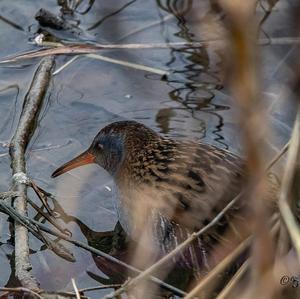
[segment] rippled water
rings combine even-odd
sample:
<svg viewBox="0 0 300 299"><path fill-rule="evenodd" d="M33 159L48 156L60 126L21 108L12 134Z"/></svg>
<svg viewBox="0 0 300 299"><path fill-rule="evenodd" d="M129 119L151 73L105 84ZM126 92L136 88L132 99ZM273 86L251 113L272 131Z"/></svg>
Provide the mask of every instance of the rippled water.
<svg viewBox="0 0 300 299"><path fill-rule="evenodd" d="M109 253L116 242L125 238L116 226L117 220L112 193L105 186L114 186L107 174L96 166L91 166L74 171L56 180L50 178L50 174L58 166L86 148L99 130L112 121L124 119L135 119L165 135L176 138L201 139L205 142L240 153L239 131L234 104L224 83L226 79L220 73L223 61L216 47L210 46L194 49L179 50L171 47L164 49L104 51L103 55L169 71L170 75L166 77L85 57L81 57L60 73L54 77L40 117L38 127L28 149L27 160L28 173L41 187L57 195L56 209L61 213L63 223L73 232L73 238L85 241ZM208 1L154 1L144 0L122 1L96 1L87 14L75 16L80 20L81 35L46 29L59 38L115 43L190 42L204 39L206 18L216 7ZM262 99L266 103L273 128L273 139L268 141L273 152L283 146L289 136L295 109L287 103L289 96L284 86L293 77L293 64L296 53L294 45L268 45L262 47L263 91ZM44 289L71 289L70 279L74 276L80 287L93 286L96 280L105 283L119 281L119 270L99 259L95 258L88 252L69 246L76 256L76 263L67 262L47 249L31 237L31 259L35 275ZM10 162L7 145L16 127L23 100L39 60L31 60L0 66L0 191L6 191L10 183ZM13 1L3 0L0 4L0 35L1 57L23 51L36 48L30 42L39 28L34 16L38 9L42 7L58 14L59 8L54 1ZM257 15L262 22L260 30L261 38L291 36L290 23L291 2L279 1L269 15L260 7ZM0 286L17 284L11 267L13 253L7 216L0 215ZM56 61L58 67L71 58L62 55ZM81 9L88 5L85 1ZM218 19L224 17L220 12ZM31 217L34 212L30 210Z"/></svg>

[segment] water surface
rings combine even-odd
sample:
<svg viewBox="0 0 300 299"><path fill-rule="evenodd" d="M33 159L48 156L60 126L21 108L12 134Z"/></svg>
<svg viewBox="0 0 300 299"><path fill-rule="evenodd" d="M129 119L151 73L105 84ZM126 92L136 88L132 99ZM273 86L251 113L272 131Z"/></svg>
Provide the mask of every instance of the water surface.
<svg viewBox="0 0 300 299"><path fill-rule="evenodd" d="M143 123L157 131L171 138L200 140L242 154L235 106L221 71L223 60L217 48L209 45L198 49L188 48L181 50L175 48L139 50L105 51L103 55L169 71L170 75L166 77L97 60L82 56L53 78L36 131L28 148L27 161L28 174L43 188L57 195L56 209L61 213L63 224L73 232L73 237L110 252L112 245L112 236L124 237L117 228L113 234L105 233L114 231L117 221L112 192L104 186L114 187L111 178L101 169L95 165L73 171L60 179L51 180L50 175L55 168L85 149L99 130L109 122L125 119L132 119ZM73 40L114 43L193 42L205 39L205 21L213 11L217 18L223 17L209 1L150 1L146 0L114 1L96 1L87 13L74 15L80 22L81 34L60 31L43 28L58 37ZM272 129L272 139L268 140L272 153L276 153L286 142L290 133L294 112L289 103L289 95L286 91L286 84L294 77L293 64L296 53L294 45L267 45L262 47L263 89L262 100L266 103ZM113 270L87 252L69 245L76 258L76 263L70 263L57 256L32 237L30 241L32 262L35 276L39 278L42 288L53 290L62 289L72 289L70 281L73 276L80 287L94 286L96 282L107 283L121 279ZM16 126L24 98L39 60L37 59L0 66L0 191L6 191L11 181L10 161L7 148ZM55 13L59 13L59 8L54 1L14 1L2 0L0 6L0 35L1 57L36 48L30 42L40 28L34 17L39 8L45 8ZM292 34L289 21L292 4L280 0L269 15L260 7L257 14L261 21L260 37L286 37ZM7 216L0 215L0 286L17 286L12 266L13 250ZM69 56L61 56L56 59L57 67L70 60ZM83 2L81 12L88 4ZM30 215L35 216L34 212L30 209ZM36 198L30 193L31 197L37 202Z"/></svg>

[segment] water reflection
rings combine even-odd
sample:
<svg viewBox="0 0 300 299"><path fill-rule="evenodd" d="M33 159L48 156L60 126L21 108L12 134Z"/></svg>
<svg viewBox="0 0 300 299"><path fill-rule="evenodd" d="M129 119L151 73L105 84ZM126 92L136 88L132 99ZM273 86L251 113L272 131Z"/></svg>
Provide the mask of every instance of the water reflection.
<svg viewBox="0 0 300 299"><path fill-rule="evenodd" d="M167 79L167 84L173 88L169 95L170 99L179 103L183 106L185 110L189 111L191 116L199 121L200 127L199 133L201 138L205 137L207 128L211 123L206 124L205 117L196 112L208 113L214 117L214 128L212 132L215 135L214 140L219 143L223 147L228 148L222 135L223 121L222 115L217 112L229 109L229 106L222 105L218 105L212 102L215 96L215 91L222 88L220 77L218 64L214 66L215 61L212 62L207 47L177 49L170 47L170 58L166 65L173 70L173 75ZM177 21L177 27L179 30L173 35L187 42L195 42L199 40L194 32L196 31L188 21L194 13L193 8L194 1L187 1L175 0L171 1L157 0L157 4L160 9L174 15ZM178 108L171 107L169 108L164 108L158 111L156 119L163 133L167 133L170 126L170 122L175 115L173 110ZM215 13L216 9L214 2L210 2L211 7L201 19L200 22L213 12ZM167 44L170 41L166 34L165 40ZM166 26L162 31L167 32ZM164 21L162 25L164 28Z"/></svg>
<svg viewBox="0 0 300 299"><path fill-rule="evenodd" d="M104 22L108 19L118 14L124 10L126 8L135 2L136 2L136 0L132 0L127 3L123 5L119 8L115 10L114 11L109 13L96 22L91 26L87 29L89 31L94 29L101 25Z"/></svg>
<svg viewBox="0 0 300 299"><path fill-rule="evenodd" d="M3 114L4 121L3 122L3 126L0 126L0 132L1 136L7 136L8 138L8 131L9 133L12 129L13 125L15 121L17 108L17 101L19 94L19 90L20 92L19 86L16 84L11 84L13 85L9 85L2 89L0 91L1 97L2 95L2 93L9 90L15 90L15 94L13 102L13 106L12 104L9 111L9 108L5 114L6 115Z"/></svg>
<svg viewBox="0 0 300 299"><path fill-rule="evenodd" d="M71 222L75 223L79 227L81 232L84 236L88 245L98 249L106 253L115 258L128 264L132 264L132 258L130 249L137 245L124 230L118 221L112 231L95 231L90 228L83 222L79 219L66 213L60 204L53 198L54 210L58 214L60 219L67 224ZM122 266L107 260L105 258L92 254L91 254L95 264L101 272L106 275L101 276L91 271L87 270L87 273L89 277L104 285L124 283L128 278L128 276L134 277L136 274L129 271ZM177 263L172 263L172 268L166 280L169 283L179 288L184 289L188 287L195 277L196 273L193 269L184 267Z"/></svg>

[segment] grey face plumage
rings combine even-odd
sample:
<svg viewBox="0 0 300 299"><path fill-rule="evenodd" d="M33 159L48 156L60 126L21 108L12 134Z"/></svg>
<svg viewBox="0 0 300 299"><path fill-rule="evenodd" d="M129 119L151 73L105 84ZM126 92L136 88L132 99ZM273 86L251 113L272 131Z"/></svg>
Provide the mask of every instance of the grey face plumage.
<svg viewBox="0 0 300 299"><path fill-rule="evenodd" d="M123 160L125 151L124 146L124 137L119 133L115 133L107 134L106 132L100 131L94 139L92 144L89 150L95 157L95 163L102 167L106 170L112 175L116 173L121 164Z"/></svg>

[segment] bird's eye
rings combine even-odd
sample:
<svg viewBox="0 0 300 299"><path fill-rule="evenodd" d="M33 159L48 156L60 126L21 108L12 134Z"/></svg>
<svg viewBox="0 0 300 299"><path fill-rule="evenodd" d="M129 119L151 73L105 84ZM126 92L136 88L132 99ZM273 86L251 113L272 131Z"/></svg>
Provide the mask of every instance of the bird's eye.
<svg viewBox="0 0 300 299"><path fill-rule="evenodd" d="M103 144L99 143L97 145L98 149L103 150L104 147Z"/></svg>

